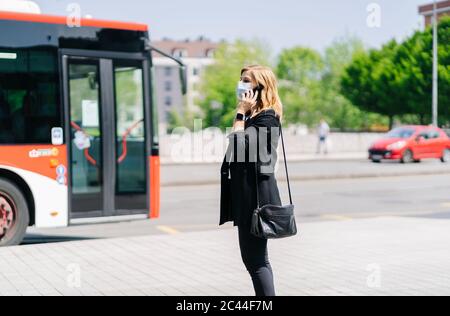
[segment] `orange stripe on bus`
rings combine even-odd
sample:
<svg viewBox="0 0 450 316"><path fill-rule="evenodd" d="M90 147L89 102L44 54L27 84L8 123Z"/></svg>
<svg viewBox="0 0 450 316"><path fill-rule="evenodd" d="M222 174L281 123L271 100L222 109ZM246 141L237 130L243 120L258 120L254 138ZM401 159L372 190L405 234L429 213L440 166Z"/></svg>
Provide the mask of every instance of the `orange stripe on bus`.
<svg viewBox="0 0 450 316"><path fill-rule="evenodd" d="M149 174L150 172L150 218L160 218L160 156L151 156L150 159Z"/></svg>
<svg viewBox="0 0 450 316"><path fill-rule="evenodd" d="M56 167L61 165L65 167L66 172L65 176L67 177L67 149L66 145L59 146L45 145L0 145L0 165L7 166L31 172L56 180L58 176Z"/></svg>
<svg viewBox="0 0 450 316"><path fill-rule="evenodd" d="M30 14L10 12L0 11L0 20L9 20L41 23L58 24L67 25L68 18L66 17L46 15L36 14ZM94 27L116 29L124 30L141 31L148 31L148 26L144 24L123 22L105 20L89 19L81 19L81 27Z"/></svg>

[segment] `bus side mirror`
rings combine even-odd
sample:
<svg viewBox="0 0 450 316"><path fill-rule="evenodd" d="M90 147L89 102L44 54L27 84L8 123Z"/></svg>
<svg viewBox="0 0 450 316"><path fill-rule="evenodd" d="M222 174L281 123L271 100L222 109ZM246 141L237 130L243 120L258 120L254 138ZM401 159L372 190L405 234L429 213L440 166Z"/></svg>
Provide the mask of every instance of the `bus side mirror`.
<svg viewBox="0 0 450 316"><path fill-rule="evenodd" d="M180 79L182 94L185 95L187 94L187 67L185 66L180 66L179 69Z"/></svg>

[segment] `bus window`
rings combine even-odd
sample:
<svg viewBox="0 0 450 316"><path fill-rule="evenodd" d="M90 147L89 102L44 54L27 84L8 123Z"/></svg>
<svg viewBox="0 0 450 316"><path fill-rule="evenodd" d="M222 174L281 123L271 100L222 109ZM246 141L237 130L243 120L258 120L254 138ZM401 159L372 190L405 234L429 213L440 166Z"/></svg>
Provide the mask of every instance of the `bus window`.
<svg viewBox="0 0 450 316"><path fill-rule="evenodd" d="M49 49L23 49L11 51L0 48L0 127L0 144L51 144L51 131L53 127L61 127L61 116L59 102L59 94L58 73L56 52Z"/></svg>
<svg viewBox="0 0 450 316"><path fill-rule="evenodd" d="M141 63L135 65L131 62L124 64L120 62L115 62L114 70L115 76L116 118L117 160L117 194L145 194L147 188L146 179L147 179L145 134L144 113L143 74Z"/></svg>
<svg viewBox="0 0 450 316"><path fill-rule="evenodd" d="M71 158L72 162L72 194L77 197L73 203L73 211L81 211L89 207L100 210L104 207L100 196L103 187L102 168L103 164L102 149L102 133L100 115L100 88L98 80L99 76L99 68L98 63L94 62L71 60L69 67L70 109L71 117L70 121L72 134ZM92 205L85 206L87 200Z"/></svg>
<svg viewBox="0 0 450 316"><path fill-rule="evenodd" d="M160 131L159 130L159 126L158 109L156 105L157 104L156 99L156 95L154 92L152 95L152 101L151 101L154 106L152 108L153 111L152 116L153 120L152 125L152 133L153 137L152 142L153 150L159 151L159 141L160 143L159 135ZM157 91L155 77L156 79L155 69L153 66L151 69L151 77L152 91Z"/></svg>

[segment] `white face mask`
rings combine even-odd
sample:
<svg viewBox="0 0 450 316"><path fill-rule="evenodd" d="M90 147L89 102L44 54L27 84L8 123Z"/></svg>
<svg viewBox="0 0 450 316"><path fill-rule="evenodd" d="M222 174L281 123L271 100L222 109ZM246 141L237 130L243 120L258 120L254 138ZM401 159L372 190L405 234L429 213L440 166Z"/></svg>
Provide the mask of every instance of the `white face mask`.
<svg viewBox="0 0 450 316"><path fill-rule="evenodd" d="M252 90L252 84L250 83L246 83L242 81L239 81L236 91L237 97L240 100L242 100L243 96L243 94L249 91L250 90Z"/></svg>

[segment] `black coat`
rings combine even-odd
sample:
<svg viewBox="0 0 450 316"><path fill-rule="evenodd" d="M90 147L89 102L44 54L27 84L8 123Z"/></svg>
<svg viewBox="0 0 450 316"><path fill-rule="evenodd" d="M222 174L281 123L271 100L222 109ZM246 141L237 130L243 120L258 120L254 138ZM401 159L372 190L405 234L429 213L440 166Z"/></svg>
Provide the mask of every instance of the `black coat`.
<svg viewBox="0 0 450 316"><path fill-rule="evenodd" d="M245 131L233 132L228 136L230 143L221 170L221 204L220 225L233 221L235 226L250 227L253 211L257 208L256 181L256 171L258 175L258 182L260 201L260 207L268 204L282 206L278 186L275 177L275 166L278 158L277 151L280 135L280 120L273 108L260 113L252 118L247 118L245 125Z"/></svg>

